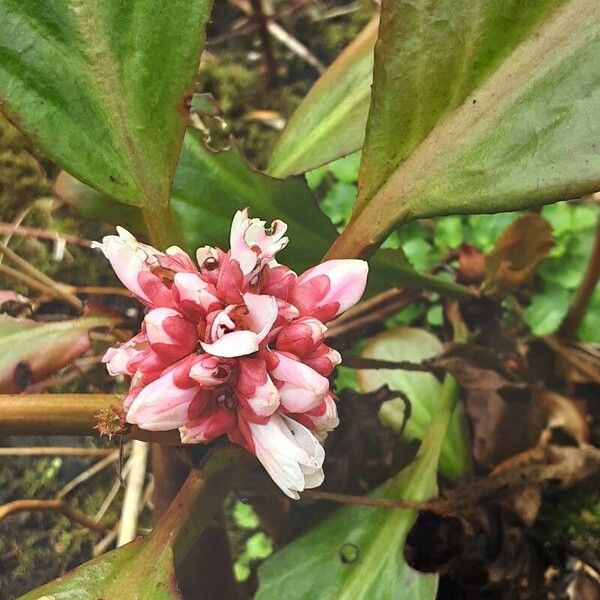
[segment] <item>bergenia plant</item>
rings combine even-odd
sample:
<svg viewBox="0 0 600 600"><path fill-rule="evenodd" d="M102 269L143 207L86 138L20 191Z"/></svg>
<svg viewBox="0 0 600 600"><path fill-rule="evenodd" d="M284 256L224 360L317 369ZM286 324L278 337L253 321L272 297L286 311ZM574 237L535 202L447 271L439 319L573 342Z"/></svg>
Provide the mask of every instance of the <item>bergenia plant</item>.
<svg viewBox="0 0 600 600"><path fill-rule="evenodd" d="M122 345L108 350L103 359L111 375L130 375L132 385L124 403L127 422L151 431L179 430L182 443L207 443L222 435L256 455L276 484L290 497L299 498L298 492L320 485L323 480L324 438L338 423L336 401L328 379L341 360L340 353L324 344L325 324L357 302L365 291L368 269L366 261L355 259L325 261L299 275L276 261L275 255L287 245L286 224L276 220L269 226L244 210L237 212L232 222L229 251L207 246L197 250L195 263L181 248L173 246L162 252L141 242L123 228L93 246L101 249L124 285L148 308L140 333Z"/></svg>
<svg viewBox="0 0 600 600"><path fill-rule="evenodd" d="M24 163L25 184L0 188L0 207L11 206L0 223L0 326L0 435L97 435L98 430L115 433L105 466L122 457L125 491L120 518L108 506L120 502L118 479L97 508L59 488L39 486L52 498L10 498L0 505L0 520L15 512L41 509L59 513L92 532L78 558L103 553L74 573L27 594L22 600L46 598L165 600L236 597L234 575L252 580L244 595L260 600L353 598L435 599L442 575L462 598L474 594L473 577L486 574L481 594L512 577L506 597L572 597L573 590L527 588L532 581L578 578L570 565L589 560L578 576L589 583L599 568L572 539L554 552L531 538L531 525L548 484L565 488L600 471L600 452L582 402L600 382L597 342L598 323L587 307L600 307L600 228L597 224L600 178L600 18L597 0L410 0L293 2L229 1L212 14L212 0L0 0L0 111L36 144L8 155L8 165ZM242 497L254 506L251 538L234 531ZM235 141L222 145L227 131L246 132L244 147L264 170L252 167ZM154 526L139 540L138 518L151 503ZM335 22L337 34L313 48L309 27L318 34ZM324 71L304 99L292 97L307 87L306 69ZM74 558L66 555L40 577L60 576ZM0 596L4 590L4 554L21 555L1 539ZM228 70L233 55L243 57L241 84ZM75 256L66 284L49 277ZM322 521L324 501L349 504ZM4 165L8 137L0 120L0 168ZM243 536L246 548L236 548L234 570L228 542ZM342 35L349 45L338 55L327 47ZM209 26L211 60L199 62ZM342 356L328 344L343 348L351 371L336 368ZM39 193L29 193L31 172L43 179ZM218 95L233 88L253 105ZM127 291L116 284L105 259L89 245L103 253ZM251 576L270 550L267 533L277 551ZM253 60L260 40L265 70ZM104 454L107 448L83 448L85 456ZM272 477L249 477L250 465ZM416 520L417 508L429 508L428 519ZM439 473L447 493L437 501ZM508 222L481 216L503 212ZM274 128L286 125L273 145ZM487 469L486 481L472 481Z"/></svg>

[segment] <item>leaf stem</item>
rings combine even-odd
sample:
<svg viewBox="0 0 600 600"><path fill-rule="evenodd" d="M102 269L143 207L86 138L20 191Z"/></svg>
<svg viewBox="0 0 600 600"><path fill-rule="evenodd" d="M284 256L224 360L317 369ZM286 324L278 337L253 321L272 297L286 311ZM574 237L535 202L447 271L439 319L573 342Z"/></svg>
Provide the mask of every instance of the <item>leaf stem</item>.
<svg viewBox="0 0 600 600"><path fill-rule="evenodd" d="M160 209L158 207L151 209L142 209L142 215L151 242L158 250L164 250L173 245L179 245L185 248L185 243L179 226L171 209L169 206Z"/></svg>
<svg viewBox="0 0 600 600"><path fill-rule="evenodd" d="M600 219L596 227L594 244L585 274L573 301L565 318L560 329L561 336L568 338L574 337L585 315L593 293L600 279Z"/></svg>
<svg viewBox="0 0 600 600"><path fill-rule="evenodd" d="M252 462L252 457L239 447L228 444L211 448L202 466L191 470L184 484L172 503L149 537L147 545L160 548L169 543L173 545L174 561L177 567L183 560L196 543L202 533L212 520L225 498L232 490L239 476Z"/></svg>

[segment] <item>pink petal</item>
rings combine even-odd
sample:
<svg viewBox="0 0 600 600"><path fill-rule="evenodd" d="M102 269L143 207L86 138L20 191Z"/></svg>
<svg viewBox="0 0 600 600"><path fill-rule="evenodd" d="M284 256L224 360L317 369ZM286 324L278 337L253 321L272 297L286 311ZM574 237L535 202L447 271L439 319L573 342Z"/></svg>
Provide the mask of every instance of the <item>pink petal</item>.
<svg viewBox="0 0 600 600"><path fill-rule="evenodd" d="M144 246L137 241L135 237L126 230L120 227L117 227L118 236L110 235L103 238L102 242L92 242L92 248L99 248L110 262L117 276L124 285L137 296L146 302L150 301L141 288L138 281L138 276L145 267L145 262L148 256ZM153 253L158 253L156 249L152 249Z"/></svg>
<svg viewBox="0 0 600 600"><path fill-rule="evenodd" d="M238 362L238 379L236 385L236 396L240 402L247 406L255 415L263 417L271 415L279 406L279 393L269 376L267 370L265 360L261 358L241 358Z"/></svg>
<svg viewBox="0 0 600 600"><path fill-rule="evenodd" d="M281 352L271 352L269 368L271 376L283 385L278 386L281 403L288 412L299 413L310 410L319 404L329 389L329 381L311 368Z"/></svg>
<svg viewBox="0 0 600 600"><path fill-rule="evenodd" d="M273 258L275 254L286 246L289 240L284 235L288 226L280 220L273 221L268 232L265 227L266 222L255 218L251 220L248 216L248 208L236 213L233 220L230 237L231 258L237 261L244 276L251 275L257 268L259 269Z"/></svg>
<svg viewBox="0 0 600 600"><path fill-rule="evenodd" d="M297 276L294 272L287 267L282 265L271 266L265 265L260 276L259 287L260 293L274 296L282 300L287 301L290 293L296 282Z"/></svg>
<svg viewBox="0 0 600 600"><path fill-rule="evenodd" d="M340 354L335 350L322 343L321 343L311 352L302 357L302 361L316 371L325 377L329 377L337 365L341 364L342 360Z"/></svg>
<svg viewBox="0 0 600 600"><path fill-rule="evenodd" d="M174 361L182 358L193 351L196 345L197 333L195 325L186 319L174 309L162 307L148 312L144 320L148 340L153 350L165 360Z"/></svg>
<svg viewBox="0 0 600 600"><path fill-rule="evenodd" d="M227 257L223 262L220 268L216 285L217 294L223 303L231 305L240 303L242 292L245 286L244 277L239 264L236 260Z"/></svg>
<svg viewBox="0 0 600 600"><path fill-rule="evenodd" d="M190 420L183 426L179 428L182 443L206 443L226 433L237 426L237 420L235 412L227 409L213 406L207 406L204 411L195 418Z"/></svg>
<svg viewBox="0 0 600 600"><path fill-rule="evenodd" d="M324 262L308 270L299 277L290 297L290 301L299 308L301 315L306 316L313 316L323 322L327 322L346 310L360 299L365 289L368 271L368 265L365 261L354 259L338 259Z"/></svg>
<svg viewBox="0 0 600 600"><path fill-rule="evenodd" d="M203 388L208 389L227 383L231 376L231 366L228 361L218 357L207 354L204 354L197 357L196 361L190 369L189 375L193 379Z"/></svg>
<svg viewBox="0 0 600 600"><path fill-rule="evenodd" d="M208 353L216 356L232 358L251 354L257 351L259 347L259 341L256 333L250 331L243 330L230 332L224 335L213 343L201 343L202 348Z"/></svg>
<svg viewBox="0 0 600 600"><path fill-rule="evenodd" d="M177 299L183 311L187 311L196 314L205 315L212 311L220 309L222 305L216 294L216 288L211 284L203 280L199 274L195 273L176 273L174 277L174 287L177 293Z"/></svg>
<svg viewBox="0 0 600 600"><path fill-rule="evenodd" d="M318 320L312 317L302 317L285 326L278 334L275 346L278 350L290 352L299 357L303 357L311 353L322 342L324 334L327 330L326 326Z"/></svg>
<svg viewBox="0 0 600 600"><path fill-rule="evenodd" d="M317 438L321 441L324 440L328 433L337 427L339 422L335 398L332 393L328 393L320 405L303 415L312 421L312 428Z"/></svg>
<svg viewBox="0 0 600 600"><path fill-rule="evenodd" d="M297 500L300 492L307 488L316 487L322 483L323 479L322 465L324 458L324 451L318 440L311 433L308 429L296 421L280 413L274 413L265 425L250 423L248 425L256 456L263 465L273 480L285 494Z"/></svg>
<svg viewBox="0 0 600 600"><path fill-rule="evenodd" d="M144 333L140 333L118 347L108 348L101 361L107 365L107 370L111 376L115 376L120 374L125 375L133 375L135 369L132 365L134 359L140 355L147 347L147 339Z"/></svg>
<svg viewBox="0 0 600 600"><path fill-rule="evenodd" d="M197 384L187 376L190 366L190 360L185 359L168 370L159 378L142 388L133 401L126 415L127 422L138 425L140 428L153 431L162 431L179 428L186 423L189 404L199 391Z"/></svg>
<svg viewBox="0 0 600 600"><path fill-rule="evenodd" d="M244 293L243 298L244 302L248 310L248 314L245 319L246 326L257 335L259 342L265 338L271 329L278 315L278 304L276 299L271 296L261 295L250 293Z"/></svg>

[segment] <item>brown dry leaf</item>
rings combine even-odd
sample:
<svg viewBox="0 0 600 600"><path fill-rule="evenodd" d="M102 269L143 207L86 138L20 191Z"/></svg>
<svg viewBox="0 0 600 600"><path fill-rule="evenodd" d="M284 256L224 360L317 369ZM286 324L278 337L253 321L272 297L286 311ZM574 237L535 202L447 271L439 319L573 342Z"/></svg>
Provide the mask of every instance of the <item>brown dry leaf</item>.
<svg viewBox="0 0 600 600"><path fill-rule="evenodd" d="M493 467L512 456L535 446L546 426L547 418L540 406L530 401L506 401L498 392L481 390L469 390L465 395L465 411L470 422L473 434L473 457L480 464L487 467Z"/></svg>
<svg viewBox="0 0 600 600"><path fill-rule="evenodd" d="M484 278L485 266L485 256L479 249L472 245L464 242L458 249L458 256L459 266L457 272L457 282L464 284L480 284Z"/></svg>
<svg viewBox="0 0 600 600"><path fill-rule="evenodd" d="M547 256L554 245L550 224L540 215L533 213L529 213L524 215L508 227L496 242L495 246L485 259L485 280L483 286L483 291L490 296L501 298L515 291L524 283L537 267Z"/></svg>
<svg viewBox="0 0 600 600"><path fill-rule="evenodd" d="M578 403L566 397L547 389L535 391L534 400L547 415L547 429L549 434L552 429L562 429L566 432L580 445L588 443L590 438L589 423L590 418L583 403Z"/></svg>

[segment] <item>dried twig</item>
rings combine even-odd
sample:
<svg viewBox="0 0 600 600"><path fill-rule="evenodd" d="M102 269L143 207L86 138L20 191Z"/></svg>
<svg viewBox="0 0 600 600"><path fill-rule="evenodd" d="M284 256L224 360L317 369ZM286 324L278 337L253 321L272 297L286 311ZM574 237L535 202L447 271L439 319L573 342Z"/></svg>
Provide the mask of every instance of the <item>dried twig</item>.
<svg viewBox="0 0 600 600"><path fill-rule="evenodd" d="M445 511L449 503L443 500L435 500L423 502L374 498L363 496L350 495L310 490L302 492L301 500L322 500L351 505L358 505L379 508L413 510L429 510L439 513Z"/></svg>
<svg viewBox="0 0 600 600"><path fill-rule="evenodd" d="M563 360L575 369L586 376L592 381L600 385L600 371L584 359L571 352L568 347L563 346L554 336L547 336L542 338L545 344L550 348Z"/></svg>
<svg viewBox="0 0 600 600"><path fill-rule="evenodd" d="M125 495L122 508L119 532L117 540L117 548L131 541L135 538L137 531L138 519L140 511L143 505L142 500L147 463L149 446L146 442L136 441L132 442L131 466L127 480Z"/></svg>
<svg viewBox="0 0 600 600"><path fill-rule="evenodd" d="M63 498L74 489L107 467L119 460L119 450L113 450L110 454L97 462L89 468L85 470L70 481L57 493L56 498L59 499Z"/></svg>
<svg viewBox="0 0 600 600"><path fill-rule="evenodd" d="M0 273L17 280L28 286L31 289L33 289L43 294L52 298L55 297L54 290L35 279L15 269L4 264L0 263Z"/></svg>
<svg viewBox="0 0 600 600"><path fill-rule="evenodd" d="M328 341L334 340L337 348L346 341L354 340L370 332L375 328L382 326L385 320L421 296L419 291L411 290L405 290L391 289L356 305L330 324L325 336Z"/></svg>
<svg viewBox="0 0 600 600"><path fill-rule="evenodd" d="M264 13L262 0L249 0L253 11L254 17L258 24L258 29L264 54L267 77L267 86L271 86L275 80L277 75L277 66L273 49L272 41L268 31L269 17Z"/></svg>
<svg viewBox="0 0 600 600"><path fill-rule="evenodd" d="M61 240L73 245L78 245L84 247L91 247L91 241L74 235L66 234L20 225L0 222L0 233L3 233L9 236L12 235L16 235L24 237L33 237L52 241ZM4 241L5 245L8 242Z"/></svg>
<svg viewBox="0 0 600 600"><path fill-rule="evenodd" d="M18 512L35 510L40 511L53 511L61 513L70 520L79 524L93 531L100 532L106 531L107 527L105 524L96 522L83 513L75 510L68 506L64 501L59 499L49 500L28 500L17 500L0 506L0 520L11 514Z"/></svg>
<svg viewBox="0 0 600 600"><path fill-rule="evenodd" d="M0 448L0 457L5 456L36 457L59 456L97 457L104 457L110 455L114 450L107 448L92 448L70 447L10 447L8 448Z"/></svg>
<svg viewBox="0 0 600 600"><path fill-rule="evenodd" d="M107 511L114 500L118 492L122 485L122 481L121 478L116 478L111 489L94 517L94 521L100 521L104 516ZM127 477L131 467L132 458L130 457L123 468L122 473L123 477Z"/></svg>
<svg viewBox="0 0 600 600"><path fill-rule="evenodd" d="M320 74L324 73L326 69L325 65L303 44L299 40L293 36L277 23L272 20L268 22L268 30L271 35L290 50L309 64Z"/></svg>
<svg viewBox="0 0 600 600"><path fill-rule="evenodd" d="M110 287L88 286L79 286L81 287L68 286L71 292L78 294L101 295L121 296L125 297L132 298L132 293L127 290L127 289L119 287Z"/></svg>
<svg viewBox="0 0 600 600"><path fill-rule="evenodd" d="M272 36L313 67L321 75L326 69L325 65L303 44L289 33L275 21L269 18L267 22L267 29L271 36ZM229 0L230 3L245 14L249 16L253 14L253 10L249 3L242 0Z"/></svg>
<svg viewBox="0 0 600 600"><path fill-rule="evenodd" d="M307 500L323 500L352 505L359 505L390 509L428 510L443 516L467 517L474 514L481 505L491 500L497 502L509 501L516 494L522 494L524 489L542 490L549 485L558 485L565 490L589 478L596 477L600 474L600 450L590 445L583 445L579 447L541 446L512 458L496 468L492 474L456 488L440 498L426 502L419 502L373 498L317 491L304 491L301 498Z"/></svg>
<svg viewBox="0 0 600 600"><path fill-rule="evenodd" d="M40 282L52 290L53 295L63 300L80 312L83 312L84 304L63 286L59 284L14 252L4 244L0 244L0 253L16 265L31 277Z"/></svg>
<svg viewBox="0 0 600 600"><path fill-rule="evenodd" d="M95 557L100 555L104 553L115 541L118 535L119 527L118 523L114 528L109 531L93 548L93 556Z"/></svg>
<svg viewBox="0 0 600 600"><path fill-rule="evenodd" d="M345 367L357 369L392 369L409 371L443 373L443 370L435 364L436 358L424 360L418 363L407 361L393 361L349 355L343 356L343 363Z"/></svg>

